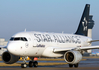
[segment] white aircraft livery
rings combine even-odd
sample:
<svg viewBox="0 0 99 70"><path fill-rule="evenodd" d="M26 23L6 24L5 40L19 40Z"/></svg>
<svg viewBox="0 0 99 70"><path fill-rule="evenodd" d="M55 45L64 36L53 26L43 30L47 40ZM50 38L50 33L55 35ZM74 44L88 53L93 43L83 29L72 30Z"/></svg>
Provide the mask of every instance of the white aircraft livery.
<svg viewBox="0 0 99 70"><path fill-rule="evenodd" d="M77 31L73 34L57 33L40 32L32 31L28 31L20 32L12 36L7 46L7 51L5 51L2 55L2 59L6 64L10 64L14 63L18 61L20 57L24 57L24 63L21 64L22 69L27 67L26 61L26 57L32 58L31 59L31 61L29 63L29 67L34 67L32 66L36 67L38 66L38 62L36 61L34 61L34 57L64 57L64 61L69 64L69 67L78 67L79 62L82 60L82 54L88 50L93 49L99 49L99 46L91 46L91 43L97 41L99 41L99 40L92 40L91 35L91 29L93 28L94 22L91 18L93 17L90 15L89 14L90 4L86 4L86 5L81 18Z"/></svg>

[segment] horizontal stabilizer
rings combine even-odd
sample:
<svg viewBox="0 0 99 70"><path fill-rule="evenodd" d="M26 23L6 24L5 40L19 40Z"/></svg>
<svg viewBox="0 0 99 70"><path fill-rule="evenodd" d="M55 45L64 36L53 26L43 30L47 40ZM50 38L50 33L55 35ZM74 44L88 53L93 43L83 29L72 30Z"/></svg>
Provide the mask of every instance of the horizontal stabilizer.
<svg viewBox="0 0 99 70"><path fill-rule="evenodd" d="M84 50L95 49L99 49L99 45L97 46L91 46L83 47L79 47L80 50Z"/></svg>
<svg viewBox="0 0 99 70"><path fill-rule="evenodd" d="M91 40L93 41L88 41L88 43L96 42L99 41L99 40Z"/></svg>

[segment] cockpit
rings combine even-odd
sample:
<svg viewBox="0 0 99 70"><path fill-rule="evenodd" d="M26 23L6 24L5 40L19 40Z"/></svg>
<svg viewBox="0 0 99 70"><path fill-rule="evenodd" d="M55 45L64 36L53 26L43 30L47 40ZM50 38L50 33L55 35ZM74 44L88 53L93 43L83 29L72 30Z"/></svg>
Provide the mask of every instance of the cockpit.
<svg viewBox="0 0 99 70"><path fill-rule="evenodd" d="M23 37L11 37L10 41L28 41L27 38Z"/></svg>

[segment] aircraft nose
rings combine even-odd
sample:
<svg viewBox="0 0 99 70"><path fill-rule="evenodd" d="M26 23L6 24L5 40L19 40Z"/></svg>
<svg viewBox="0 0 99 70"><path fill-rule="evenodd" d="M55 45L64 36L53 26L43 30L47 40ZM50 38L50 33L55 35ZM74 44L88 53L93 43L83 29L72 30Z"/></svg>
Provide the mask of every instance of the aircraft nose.
<svg viewBox="0 0 99 70"><path fill-rule="evenodd" d="M16 50L15 44L11 43L9 43L7 47L8 52L12 53L10 54L15 54Z"/></svg>

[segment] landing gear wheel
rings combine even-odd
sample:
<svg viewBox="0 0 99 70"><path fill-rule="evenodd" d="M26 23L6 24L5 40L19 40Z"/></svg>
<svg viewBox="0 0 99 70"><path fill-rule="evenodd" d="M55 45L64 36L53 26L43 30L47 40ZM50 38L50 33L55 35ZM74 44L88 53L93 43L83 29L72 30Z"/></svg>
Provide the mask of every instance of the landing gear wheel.
<svg viewBox="0 0 99 70"><path fill-rule="evenodd" d="M69 67L72 68L73 66L73 64L69 64Z"/></svg>
<svg viewBox="0 0 99 70"><path fill-rule="evenodd" d="M73 67L77 68L78 67L78 63L73 65L75 66Z"/></svg>
<svg viewBox="0 0 99 70"><path fill-rule="evenodd" d="M33 66L33 62L31 60L29 63L29 67L32 67Z"/></svg>
<svg viewBox="0 0 99 70"><path fill-rule="evenodd" d="M21 64L21 68L26 68L27 66L27 64Z"/></svg>
<svg viewBox="0 0 99 70"><path fill-rule="evenodd" d="M38 62L36 61L34 61L33 64L34 67L37 67L38 66Z"/></svg>

